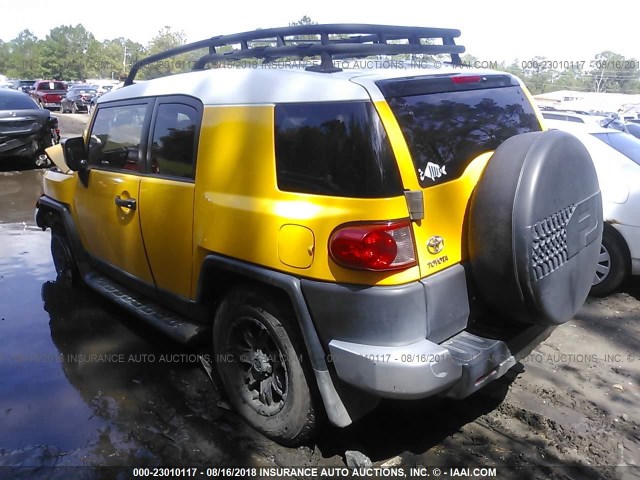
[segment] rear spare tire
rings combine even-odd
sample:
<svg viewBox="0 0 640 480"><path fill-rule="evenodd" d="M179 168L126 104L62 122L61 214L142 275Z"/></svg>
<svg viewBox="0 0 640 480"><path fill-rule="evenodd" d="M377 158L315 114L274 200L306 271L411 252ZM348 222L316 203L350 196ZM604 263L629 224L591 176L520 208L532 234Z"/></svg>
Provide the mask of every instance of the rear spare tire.
<svg viewBox="0 0 640 480"><path fill-rule="evenodd" d="M484 300L497 313L521 322L551 325L561 324L572 318L584 302L592 285L602 236L602 207L598 181L589 153L579 140L566 132L546 131L515 135L500 145L490 160L477 186L470 203L468 237L471 268L478 288Z"/></svg>

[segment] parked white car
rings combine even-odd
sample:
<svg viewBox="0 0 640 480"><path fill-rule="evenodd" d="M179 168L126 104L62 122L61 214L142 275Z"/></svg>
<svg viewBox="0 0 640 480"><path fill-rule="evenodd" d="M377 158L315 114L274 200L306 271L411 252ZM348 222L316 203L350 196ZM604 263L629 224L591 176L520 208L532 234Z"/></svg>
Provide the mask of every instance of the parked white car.
<svg viewBox="0 0 640 480"><path fill-rule="evenodd" d="M603 116L582 114L567 111L555 110L542 110L542 116L547 120L555 120L571 122L581 124L596 125L601 126L601 121L607 119Z"/></svg>
<svg viewBox="0 0 640 480"><path fill-rule="evenodd" d="M597 296L604 296L618 289L629 274L640 275L640 140L629 134L596 126L556 120L545 120L547 127L568 132L580 139L590 153L598 175L603 201L603 214L605 222L601 252L591 293Z"/></svg>

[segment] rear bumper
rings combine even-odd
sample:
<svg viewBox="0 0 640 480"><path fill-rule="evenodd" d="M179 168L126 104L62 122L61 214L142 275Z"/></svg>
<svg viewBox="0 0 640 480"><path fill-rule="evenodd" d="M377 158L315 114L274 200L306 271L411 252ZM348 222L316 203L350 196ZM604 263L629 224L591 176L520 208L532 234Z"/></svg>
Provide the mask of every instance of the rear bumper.
<svg viewBox="0 0 640 480"><path fill-rule="evenodd" d="M30 135L26 135L18 137L11 137L5 140L4 143L0 143L0 157L31 156L38 152L40 136L39 134L34 134Z"/></svg>
<svg viewBox="0 0 640 480"><path fill-rule="evenodd" d="M339 377L347 383L381 397L404 399L424 398L441 392L452 398L464 398L506 373L521 358L529 354L534 347L547 338L555 327L531 326L509 342L481 337L465 331L440 344L424 340L409 345L397 347L383 347L336 341L330 341L331 360Z"/></svg>
<svg viewBox="0 0 640 480"><path fill-rule="evenodd" d="M553 327L512 323L507 327L491 333L496 339L471 333L468 326L470 313L466 274L464 266L456 265L419 281L404 285L391 287L342 285L301 280L302 290L316 329L325 349L329 351L328 362L342 381L378 397L413 399L443 393L456 398L466 397L492 380L498 378L551 333Z"/></svg>

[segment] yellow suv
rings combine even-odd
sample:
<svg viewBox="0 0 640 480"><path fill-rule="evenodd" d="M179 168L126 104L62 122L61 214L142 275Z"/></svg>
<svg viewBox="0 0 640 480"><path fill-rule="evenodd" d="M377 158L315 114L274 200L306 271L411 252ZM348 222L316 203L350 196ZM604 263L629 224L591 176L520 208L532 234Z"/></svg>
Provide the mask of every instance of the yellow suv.
<svg viewBox="0 0 640 480"><path fill-rule="evenodd" d="M47 172L37 211L37 224L52 231L52 254L59 277L85 283L175 339L186 343L207 341L217 377L234 408L258 430L286 445L308 442L321 417L344 427L374 408L381 398L412 399L441 394L462 399L501 375L577 311L586 298L594 274L602 233L602 209L597 179L588 153L574 137L557 131L543 131L540 116L521 81L507 73L462 69L456 30L372 25L309 25L215 37L150 57L134 65L125 87L101 97L84 137L68 139L47 151L58 168ZM202 48L207 50L190 72L133 84L139 67ZM447 54L452 60L442 65L425 56Z"/></svg>

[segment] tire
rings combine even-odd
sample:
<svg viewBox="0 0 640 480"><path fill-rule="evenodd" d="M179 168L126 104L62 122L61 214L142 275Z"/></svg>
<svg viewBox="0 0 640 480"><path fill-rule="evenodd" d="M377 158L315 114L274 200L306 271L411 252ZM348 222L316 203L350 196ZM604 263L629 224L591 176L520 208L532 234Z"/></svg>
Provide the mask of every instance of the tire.
<svg viewBox="0 0 640 480"><path fill-rule="evenodd" d="M520 134L510 138L499 146L491 158L474 192L470 202L468 237L471 270L481 297L495 315L523 323L546 325L558 325L572 318L584 302L592 285L602 236L602 204L596 172L587 149L573 136L560 130Z"/></svg>
<svg viewBox="0 0 640 480"><path fill-rule="evenodd" d="M51 252L57 277L57 281L74 285L80 283L80 276L75 259L72 252L68 239L62 227L58 224L51 227Z"/></svg>
<svg viewBox="0 0 640 480"><path fill-rule="evenodd" d="M240 287L233 290L227 295L219 307L214 319L213 344L218 376L224 387L230 404L249 424L268 437L286 446L299 446L309 441L316 430L316 415L310 387L312 380L308 364L299 360L305 358L293 315L289 308L261 291L250 287Z"/></svg>
<svg viewBox="0 0 640 480"><path fill-rule="evenodd" d="M630 273L630 256L627 245L620 233L610 226L605 226L603 234L596 272L590 292L591 295L601 297L606 296L619 289Z"/></svg>
<svg viewBox="0 0 640 480"><path fill-rule="evenodd" d="M72 114L76 114L78 113L78 109L76 103L74 102L72 102L72 106L71 111Z"/></svg>
<svg viewBox="0 0 640 480"><path fill-rule="evenodd" d="M66 113L66 111L64 107L64 105L62 102L59 110L59 113L64 114Z"/></svg>

